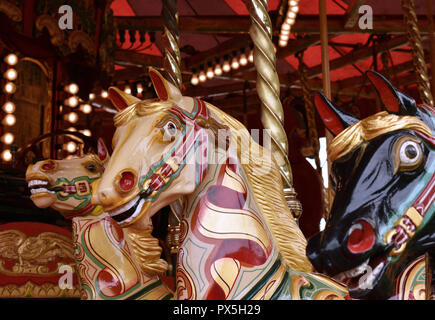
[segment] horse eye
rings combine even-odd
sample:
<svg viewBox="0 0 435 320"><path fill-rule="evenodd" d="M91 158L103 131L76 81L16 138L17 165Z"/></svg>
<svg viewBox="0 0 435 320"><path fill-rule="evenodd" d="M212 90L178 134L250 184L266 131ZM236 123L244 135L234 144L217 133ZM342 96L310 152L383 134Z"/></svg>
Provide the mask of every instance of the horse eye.
<svg viewBox="0 0 435 320"><path fill-rule="evenodd" d="M423 158L423 153L420 144L416 141L408 139L401 143L398 154L400 162L399 167L400 171L410 171L416 169L420 165Z"/></svg>
<svg viewBox="0 0 435 320"><path fill-rule="evenodd" d="M167 141L173 141L177 132L177 127L175 123L171 121L168 121L164 126L163 128L164 132L164 140Z"/></svg>
<svg viewBox="0 0 435 320"><path fill-rule="evenodd" d="M91 172L95 172L97 171L97 167L93 164L89 164L91 165L87 165L86 168L87 170Z"/></svg>

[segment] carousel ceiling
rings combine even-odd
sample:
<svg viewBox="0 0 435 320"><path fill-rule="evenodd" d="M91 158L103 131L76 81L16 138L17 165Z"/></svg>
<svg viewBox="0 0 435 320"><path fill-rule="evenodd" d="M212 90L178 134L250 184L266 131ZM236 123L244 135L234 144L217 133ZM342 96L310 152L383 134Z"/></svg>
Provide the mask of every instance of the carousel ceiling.
<svg viewBox="0 0 435 320"><path fill-rule="evenodd" d="M393 78L393 83L401 87L415 84L415 77L411 49L408 45L407 29L403 16L400 0L377 1L373 0L327 0L329 43L329 53L332 87L332 93L344 100L358 96L371 98L374 94L371 89L360 88L368 84L363 73L369 69L375 69ZM200 96L212 99L227 98L229 94L235 99L247 88L255 89L256 70L251 62L246 65L195 85L191 83L192 75L206 69L218 59L222 62L235 54L240 56L240 49L249 53L251 42L249 35L250 20L246 6L242 0L216 0L212 1L190 0L178 0L178 6L183 82L186 95ZM162 5L160 0L116 0L111 4L118 27L117 42L118 48L115 55L116 71L114 79L120 81L130 81L141 76L143 67L149 65L162 66L164 48L161 38L162 22L161 13ZM280 14L280 8L285 1L271 0L269 4L269 11L274 29L274 40L277 50L277 69L281 83L281 91L291 90L296 93L300 92L300 82L298 52L303 51L303 59L306 69L309 87L314 90L322 88L322 76L319 25L319 12L318 1L308 0L300 0L298 13L286 46L282 47L278 45L280 29L283 20ZM428 22L426 0L415 0L415 7L418 18L418 25L422 36L425 49L429 49L427 38ZM356 21L360 16L357 9L362 5L369 5L373 10L373 29L360 30ZM127 28L136 29L136 43L131 43ZM146 31L143 44L139 40L139 30ZM224 105L233 103L226 99Z"/></svg>

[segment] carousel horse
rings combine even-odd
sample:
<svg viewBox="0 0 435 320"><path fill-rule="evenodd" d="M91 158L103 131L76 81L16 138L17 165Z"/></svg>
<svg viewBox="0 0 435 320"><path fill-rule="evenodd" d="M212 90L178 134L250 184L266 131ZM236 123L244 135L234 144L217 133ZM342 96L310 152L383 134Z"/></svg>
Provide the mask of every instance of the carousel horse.
<svg viewBox="0 0 435 320"><path fill-rule="evenodd" d="M131 232L127 229L122 229L98 206L91 204L92 182L100 179L109 158L108 152L103 141L98 139L98 155L89 154L76 158L60 160L45 160L29 166L26 173L26 179L31 192L31 200L40 208L51 207L60 212L66 219L72 219L73 227L73 243L77 269L81 286L81 298L93 300L133 299L145 300L171 299L173 294L157 275L167 270L167 263L160 259L161 250L158 244L158 240L152 237L150 233L143 233Z"/></svg>
<svg viewBox="0 0 435 320"><path fill-rule="evenodd" d="M346 283L350 294L353 298L378 299L424 299L425 289L425 262L420 256L433 250L435 242L434 196L435 180L435 140L433 135L435 128L435 110L425 105L417 105L415 101L395 88L382 75L368 70L367 75L382 101L385 110L362 120L356 118L335 106L319 92L315 97L316 107L325 125L335 136L329 147L328 153L331 163L331 180L336 193L325 230L308 240L307 254L315 269ZM396 297L398 290L403 292L402 296Z"/></svg>
<svg viewBox="0 0 435 320"><path fill-rule="evenodd" d="M115 88L109 88L109 96L119 111L114 118L116 129L112 142L114 149L102 178L93 184L92 202L101 206L123 228L130 228L143 231L150 227L151 219L163 206L180 204L173 210L180 215L181 225L176 275L176 299L347 299L347 290L341 284L321 275L312 273L312 267L305 254L306 240L297 225L284 199L282 180L279 170L269 151L255 143L243 125L214 106L199 99L183 96L177 88L168 82L154 69L150 68L149 73L159 99L142 101Z"/></svg>

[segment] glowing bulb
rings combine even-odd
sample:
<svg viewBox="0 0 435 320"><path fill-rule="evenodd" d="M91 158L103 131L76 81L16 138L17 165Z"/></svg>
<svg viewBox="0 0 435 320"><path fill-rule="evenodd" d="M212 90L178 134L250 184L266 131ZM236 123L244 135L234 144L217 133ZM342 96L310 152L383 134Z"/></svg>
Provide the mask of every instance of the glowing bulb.
<svg viewBox="0 0 435 320"><path fill-rule="evenodd" d="M77 96L72 96L67 99L66 104L72 108L74 108L78 106L79 102L79 100Z"/></svg>
<svg viewBox="0 0 435 320"><path fill-rule="evenodd" d="M222 71L223 72L220 64L218 62L215 66L214 71L215 75L218 76L222 75Z"/></svg>
<svg viewBox="0 0 435 320"><path fill-rule="evenodd" d="M92 135L90 130L89 129L85 129L81 131L82 134L89 137Z"/></svg>
<svg viewBox="0 0 435 320"><path fill-rule="evenodd" d="M286 23L283 23L282 27L281 28L282 30L286 30L289 31L290 29L290 25Z"/></svg>
<svg viewBox="0 0 435 320"><path fill-rule="evenodd" d="M9 101L7 102L3 105L3 108L4 112L9 113L13 113L15 110L15 104L12 102Z"/></svg>
<svg viewBox="0 0 435 320"><path fill-rule="evenodd" d="M240 56L240 60L239 61L240 65L244 66L247 65L248 61L248 60L245 54L243 52Z"/></svg>
<svg viewBox="0 0 435 320"><path fill-rule="evenodd" d="M12 68L11 68L7 70L4 75L5 78L11 81L13 81L17 79L18 74L16 70Z"/></svg>
<svg viewBox="0 0 435 320"><path fill-rule="evenodd" d="M16 122L16 117L12 114L7 114L4 118L2 122L4 124L2 125L9 126L13 126Z"/></svg>
<svg viewBox="0 0 435 320"><path fill-rule="evenodd" d="M296 13L291 11L290 11L287 13L287 17L293 19L297 18L296 17Z"/></svg>
<svg viewBox="0 0 435 320"><path fill-rule="evenodd" d="M101 93L101 97L103 98L107 98L108 96L108 92L106 90L102 90Z"/></svg>
<svg viewBox="0 0 435 320"><path fill-rule="evenodd" d="M231 67L228 61L226 59L225 61L222 68L224 72L229 72L231 69Z"/></svg>
<svg viewBox="0 0 435 320"><path fill-rule="evenodd" d="M75 95L76 94L77 94L79 90L79 86L77 84L73 83L72 83L67 86L66 86L65 90L71 94Z"/></svg>
<svg viewBox="0 0 435 320"><path fill-rule="evenodd" d="M90 93L89 96L89 100L94 100L96 97L97 96L93 93Z"/></svg>
<svg viewBox="0 0 435 320"><path fill-rule="evenodd" d="M140 94L143 92L143 88L142 84L138 83L140 84L137 84L137 93Z"/></svg>
<svg viewBox="0 0 435 320"><path fill-rule="evenodd" d="M290 8L290 12L291 11L295 13L297 13L299 10L299 6L295 5L296 6L291 6Z"/></svg>
<svg viewBox="0 0 435 320"><path fill-rule="evenodd" d="M296 6L298 3L298 1L294 0L290 0L288 3L290 7Z"/></svg>
<svg viewBox="0 0 435 320"><path fill-rule="evenodd" d="M212 67L208 67L206 75L208 79L212 79L214 77L214 73Z"/></svg>
<svg viewBox="0 0 435 320"><path fill-rule="evenodd" d="M14 139L14 135L13 134L8 132L9 133L5 133L1 138L1 140L4 144L8 144L8 145L13 143Z"/></svg>
<svg viewBox="0 0 435 320"><path fill-rule="evenodd" d="M12 53L8 55L5 58L5 62L8 64L12 66L16 64L18 61L18 57L14 54Z"/></svg>
<svg viewBox="0 0 435 320"><path fill-rule="evenodd" d="M4 87L4 91L9 94L13 94L16 90L16 88L15 84L11 82L7 82Z"/></svg>
<svg viewBox="0 0 435 320"><path fill-rule="evenodd" d="M199 80L197 74L193 74L191 80L191 84L196 86L197 84L198 86Z"/></svg>
<svg viewBox="0 0 435 320"><path fill-rule="evenodd" d="M87 104L84 104L80 106L80 109L83 113L88 114L92 112L92 108L91 105Z"/></svg>
<svg viewBox="0 0 435 320"><path fill-rule="evenodd" d="M78 114L74 112L70 112L69 115L68 113L66 119L71 123L76 123L78 120Z"/></svg>
<svg viewBox="0 0 435 320"><path fill-rule="evenodd" d="M71 128L66 129L66 131L75 132L78 130L74 127L69 127Z"/></svg>
<svg viewBox="0 0 435 320"><path fill-rule="evenodd" d="M281 47L285 47L287 45L288 41L280 39L278 42L279 46Z"/></svg>
<svg viewBox="0 0 435 320"><path fill-rule="evenodd" d="M253 51L252 49L248 57L249 62L253 63L254 60Z"/></svg>
<svg viewBox="0 0 435 320"><path fill-rule="evenodd" d="M5 149L7 150L4 150L1 154L2 159L7 162L11 161L12 157L12 154L9 149Z"/></svg>
<svg viewBox="0 0 435 320"><path fill-rule="evenodd" d="M71 141L67 143L66 146L66 150L71 153L75 152L77 148L77 144L75 142Z"/></svg>
<svg viewBox="0 0 435 320"><path fill-rule="evenodd" d="M206 81L207 78L205 73L203 72L205 71L201 71L199 74L199 81L202 82Z"/></svg>
<svg viewBox="0 0 435 320"><path fill-rule="evenodd" d="M287 41L288 41L289 37L289 35L281 34L280 36L280 40Z"/></svg>
<svg viewBox="0 0 435 320"><path fill-rule="evenodd" d="M288 18L285 20L285 24L286 23L291 26L292 25L295 23L295 19L293 18Z"/></svg>
<svg viewBox="0 0 435 320"><path fill-rule="evenodd" d="M235 70L239 68L239 62L235 56L232 60L231 67L231 68L235 69Z"/></svg>
<svg viewBox="0 0 435 320"><path fill-rule="evenodd" d="M124 89L124 92L128 94L132 94L130 93L132 92L130 86L126 86Z"/></svg>

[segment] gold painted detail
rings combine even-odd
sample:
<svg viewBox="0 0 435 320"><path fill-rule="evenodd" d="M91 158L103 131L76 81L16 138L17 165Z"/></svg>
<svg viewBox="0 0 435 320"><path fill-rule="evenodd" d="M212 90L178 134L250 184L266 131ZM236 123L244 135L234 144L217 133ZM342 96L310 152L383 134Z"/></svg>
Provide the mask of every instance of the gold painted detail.
<svg viewBox="0 0 435 320"><path fill-rule="evenodd" d="M211 274L214 280L220 287L223 291L225 295L225 298L227 298L232 289L235 282L239 274L241 266L239 261L235 259L231 258L223 258L214 262L211 268Z"/></svg>
<svg viewBox="0 0 435 320"><path fill-rule="evenodd" d="M0 265L0 273L8 275L36 275L43 276L58 275L59 267L63 264L59 262L54 269L50 269L46 264L53 261L57 258L64 260L74 261L72 240L66 236L53 232L43 232L35 236L28 236L24 233L18 230L6 230L0 232L0 258L2 258ZM16 261L11 269L6 269L3 259L8 259Z"/></svg>
<svg viewBox="0 0 435 320"><path fill-rule="evenodd" d="M0 298L81 298L80 290L80 286L76 285L71 289L61 289L58 284L46 283L38 285L28 280L24 285L20 285L10 284L4 286L0 286Z"/></svg>

